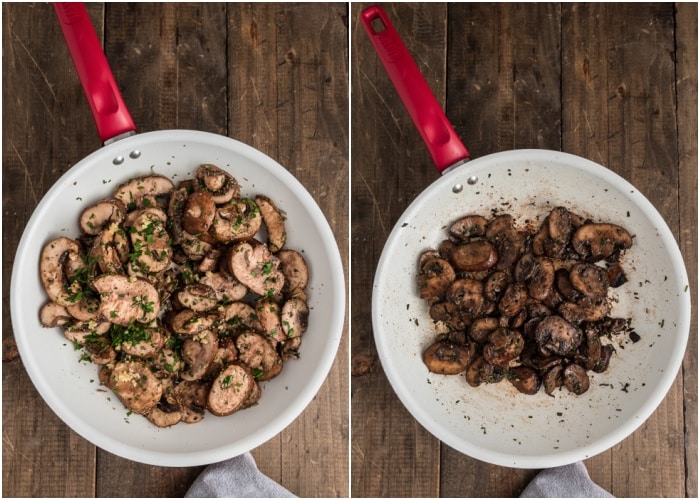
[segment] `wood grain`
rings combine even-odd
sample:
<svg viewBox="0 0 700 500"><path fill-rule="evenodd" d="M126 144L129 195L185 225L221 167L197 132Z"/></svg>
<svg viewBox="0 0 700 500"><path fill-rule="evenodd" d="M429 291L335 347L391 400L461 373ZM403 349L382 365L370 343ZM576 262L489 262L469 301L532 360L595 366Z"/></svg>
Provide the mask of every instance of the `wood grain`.
<svg viewBox="0 0 700 500"><path fill-rule="evenodd" d="M473 157L509 149L527 147L561 150L587 157L614 170L639 188L661 212L681 245L693 291L697 285L697 6L688 4L414 4L383 4L414 57L446 64L419 64ZM517 497L538 471L497 467L467 457L439 443L412 422L385 379L373 345L369 298L374 268L393 221L417 193L438 176L416 176L396 183L397 172L407 162L431 165L386 76L360 27L352 28L352 110L353 200L351 241L353 253L352 353L358 367L370 364L371 371L358 370L352 381L352 491L355 496ZM584 462L593 480L617 496L697 496L697 319L694 311L689 345L683 369L661 406L639 430L615 447ZM427 48L421 44L410 20L433 15L447 15L447 25L438 18L431 20L438 43ZM353 4L354 21L367 4Z"/></svg>
<svg viewBox="0 0 700 500"><path fill-rule="evenodd" d="M345 269L348 265L348 78L347 5L321 4L129 3L88 5L90 15L128 107L140 132L176 128L201 130L226 135L258 147L298 177L321 207L336 237ZM71 64L50 4L3 4L3 133L4 197L3 286L9 288L12 258L25 224L42 195L65 170L100 146L89 110ZM155 467L131 462L94 447L59 421L35 391L18 359L3 364L3 495L10 496L181 497L204 467ZM305 412L291 426L269 442L252 451L261 471L299 496L348 497L348 454L349 440L348 350L347 329L328 379ZM3 319L3 339L11 339L12 327L8 314ZM251 39L251 19L255 19L259 45L241 42ZM281 67L290 48L296 50L299 58ZM247 92L255 78L266 93ZM4 293L3 305L10 309Z"/></svg>

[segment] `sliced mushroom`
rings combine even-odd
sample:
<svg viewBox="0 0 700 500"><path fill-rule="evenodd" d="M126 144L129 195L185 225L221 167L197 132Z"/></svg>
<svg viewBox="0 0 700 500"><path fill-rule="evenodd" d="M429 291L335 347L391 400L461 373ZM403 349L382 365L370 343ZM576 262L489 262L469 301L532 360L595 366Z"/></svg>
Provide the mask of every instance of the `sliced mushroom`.
<svg viewBox="0 0 700 500"><path fill-rule="evenodd" d="M308 322L309 310L308 305L305 300L300 297L293 297L285 302L282 307L280 319L284 333L287 339L295 337L300 337L306 330L308 326Z"/></svg>
<svg viewBox="0 0 700 500"><path fill-rule="evenodd" d="M204 417L207 405L208 393L208 385L200 381L188 381L184 380L175 386L171 392L172 398L176 401L180 408L181 420L187 423L195 423L201 421Z"/></svg>
<svg viewBox="0 0 700 500"><path fill-rule="evenodd" d="M185 205L190 191L185 187L180 187L172 193L169 202L167 212L167 226L171 234L172 239L172 243L177 245L181 243L182 237Z"/></svg>
<svg viewBox="0 0 700 500"><path fill-rule="evenodd" d="M260 334L253 332L244 332L236 338L235 342L238 353L238 359L249 367L255 375L255 380L268 380L278 375L282 369L283 365L282 361L276 350L268 340Z"/></svg>
<svg viewBox="0 0 700 500"><path fill-rule="evenodd" d="M112 224L120 224L124 219L126 215L126 208L123 202L117 199L109 199L100 201L84 210L79 220L79 224L82 231L89 235L97 235L106 227Z"/></svg>
<svg viewBox="0 0 700 500"><path fill-rule="evenodd" d="M109 322L89 321L81 321L67 324L64 330L64 336L70 341L80 345L86 345L90 338L93 338L106 335L112 326Z"/></svg>
<svg viewBox="0 0 700 500"><path fill-rule="evenodd" d="M578 254L591 261L597 261L609 258L617 251L627 249L632 246L632 237L628 231L622 227L611 223L590 223L583 225L577 229L571 239L571 245Z"/></svg>
<svg viewBox="0 0 700 500"><path fill-rule="evenodd" d="M482 317L475 320L469 328L469 335L476 343L483 343L487 341L489 336L499 327L499 322L497 318L491 317Z"/></svg>
<svg viewBox="0 0 700 500"><path fill-rule="evenodd" d="M574 288L583 294L588 297L596 297L605 296L608 290L607 271L597 265L585 263L577 263L572 266L569 277L571 283Z"/></svg>
<svg viewBox="0 0 700 500"><path fill-rule="evenodd" d="M607 274L606 278L608 283L610 287L615 288L619 287L626 283L628 279L622 267L618 262L608 268L606 274Z"/></svg>
<svg viewBox="0 0 700 500"><path fill-rule="evenodd" d="M446 297L449 301L455 304L464 312L473 317L477 315L481 309L484 303L483 288L482 282L471 278L462 278L454 281L450 286L447 292Z"/></svg>
<svg viewBox="0 0 700 500"><path fill-rule="evenodd" d="M158 328L140 328L143 333L143 338L129 338L124 340L119 347L124 353L137 357L145 359L151 358L157 355L165 342L165 337L162 331Z"/></svg>
<svg viewBox="0 0 700 500"><path fill-rule="evenodd" d="M556 243L562 245L568 244L572 231L571 213L566 208L562 207L555 207L550 213L548 217L548 229L549 237Z"/></svg>
<svg viewBox="0 0 700 500"><path fill-rule="evenodd" d="M251 392L242 405L241 409L249 408L257 404L262 394L262 391L259 383L255 379L253 385Z"/></svg>
<svg viewBox="0 0 700 500"><path fill-rule="evenodd" d="M47 302L40 310L40 314L39 316L41 325L48 328L65 325L70 322L73 318L65 307L53 302Z"/></svg>
<svg viewBox="0 0 700 500"><path fill-rule="evenodd" d="M482 215L468 215L454 222L449 228L448 233L454 238L460 241L466 241L474 237L479 237L485 234L488 221Z"/></svg>
<svg viewBox="0 0 700 500"><path fill-rule="evenodd" d="M309 271L307 263L301 253L295 250L288 249L284 249L279 251L275 254L280 261L280 269L284 276L285 280L284 292L286 294L295 289L299 289L303 290L307 287L309 278Z"/></svg>
<svg viewBox="0 0 700 500"><path fill-rule="evenodd" d="M102 230L93 242L89 252L89 258L97 263L102 273L114 273L123 274L123 264L127 261L129 252L129 242L123 230L115 224L111 224Z"/></svg>
<svg viewBox="0 0 700 500"><path fill-rule="evenodd" d="M219 319L218 326L220 330L227 332L239 332L243 330L247 330L252 329L256 331L262 331L263 329L258 317L255 309L250 305L242 301L238 301L219 307Z"/></svg>
<svg viewBox="0 0 700 500"><path fill-rule="evenodd" d="M171 404L165 399L163 398L145 414L146 418L157 426L163 428L175 425L181 421L182 416L178 405Z"/></svg>
<svg viewBox="0 0 700 500"><path fill-rule="evenodd" d="M214 415L221 416L229 415L243 407L253 389L255 381L253 375L245 365L236 362L223 369L213 382L207 400L207 407Z"/></svg>
<svg viewBox="0 0 700 500"><path fill-rule="evenodd" d="M541 351L545 354L550 353L562 356L565 356L577 349L581 343L583 338L583 333L580 328L566 320L562 317L557 315L553 315L545 318L539 323L535 331L536 339Z"/></svg>
<svg viewBox="0 0 700 500"><path fill-rule="evenodd" d="M588 390L590 385L590 381L586 370L577 364L571 364L564 369L563 374L563 378L564 384L569 391L577 395L582 394Z"/></svg>
<svg viewBox="0 0 700 500"><path fill-rule="evenodd" d="M465 373L465 378L468 384L473 387L477 387L483 383L493 383L502 380L504 374L497 371L498 370L482 356L477 356L469 365Z"/></svg>
<svg viewBox="0 0 700 500"><path fill-rule="evenodd" d="M152 372L146 362L130 360L116 363L109 378L109 386L116 394L126 407L137 413L144 414L158 403L163 393L163 388L161 382Z"/></svg>
<svg viewBox="0 0 700 500"><path fill-rule="evenodd" d="M432 256L425 258L420 268L418 279L418 286L421 298L431 302L433 302L441 300L456 277L455 271L449 262L437 256Z"/></svg>
<svg viewBox="0 0 700 500"><path fill-rule="evenodd" d="M274 253L279 251L286 245L286 233L284 217L279 209L271 199L263 195L256 195L255 202L259 209L268 232L268 246L270 251Z"/></svg>
<svg viewBox="0 0 700 500"><path fill-rule="evenodd" d="M500 367L507 367L510 362L519 356L524 347L524 340L521 334L516 330L501 327L492 332L488 337L488 341L483 349L483 357L491 364Z"/></svg>
<svg viewBox="0 0 700 500"><path fill-rule="evenodd" d="M177 299L181 305L196 312L205 312L214 309L218 304L218 300L216 291L206 284L199 283L188 285L177 294Z"/></svg>
<svg viewBox="0 0 700 500"><path fill-rule="evenodd" d="M509 274L504 271L495 271L486 278L484 282L484 296L488 299L494 301L498 301L511 281Z"/></svg>
<svg viewBox="0 0 700 500"><path fill-rule="evenodd" d="M171 330L179 335L188 336L193 336L198 334L205 330L212 328L219 319L216 314L212 314L198 313L190 309L183 309L170 317L169 322Z"/></svg>
<svg viewBox="0 0 700 500"><path fill-rule="evenodd" d="M48 298L59 305L64 306L68 306L75 302L75 295L76 291L70 289L64 277L63 266L63 261L71 255L75 256L79 256L80 252L80 245L75 241L65 237L60 237L49 242L43 249L40 258L40 273L43 286Z"/></svg>
<svg viewBox="0 0 700 500"><path fill-rule="evenodd" d="M145 199L149 200L153 198L171 193L175 188L174 184L168 178L157 175L149 175L133 179L121 185L115 193L115 198L123 203L129 209L150 206L150 202L144 202Z"/></svg>
<svg viewBox="0 0 700 500"><path fill-rule="evenodd" d="M149 323L157 318L160 312L160 300L157 290L149 282L139 279L131 279L121 275L103 275L94 280L93 285L100 295L101 299L98 316L118 325L127 326L134 321L142 323Z"/></svg>
<svg viewBox="0 0 700 500"><path fill-rule="evenodd" d="M477 240L457 245L451 253L451 262L457 270L472 272L485 271L494 266L498 260L499 256L494 245L485 240Z"/></svg>
<svg viewBox="0 0 700 500"><path fill-rule="evenodd" d="M434 373L446 375L455 375L465 371L471 360L469 350L464 346L455 344L448 342L439 341L434 343L425 350L422 357L424 362L430 371Z"/></svg>
<svg viewBox="0 0 700 500"><path fill-rule="evenodd" d="M140 211L129 227L129 232L133 248L133 254L135 258L131 262L140 270L146 273L157 273L163 271L171 264L172 248L170 244L170 236L165 227L167 216L162 210L155 208L147 208Z"/></svg>
<svg viewBox="0 0 700 500"><path fill-rule="evenodd" d="M528 293L526 285L519 282L509 284L498 304L499 311L506 317L512 317L517 315L526 305L528 298Z"/></svg>
<svg viewBox="0 0 700 500"><path fill-rule="evenodd" d="M198 167L195 175L198 182L196 185L197 189L204 189L211 193L213 199L216 204L222 204L230 202L231 200L240 196L240 185L234 177L213 164L203 164Z"/></svg>
<svg viewBox="0 0 700 500"><path fill-rule="evenodd" d="M528 282L528 290L530 297L536 300L541 301L545 300L552 290L555 278L555 269L554 265L550 259L546 257L537 257L536 262L535 269Z"/></svg>
<svg viewBox="0 0 700 500"><path fill-rule="evenodd" d="M92 362L98 365L106 365L115 361L117 356L115 349L111 345L109 340L104 336L91 336L86 339L85 350L89 356L91 361Z"/></svg>
<svg viewBox="0 0 700 500"><path fill-rule="evenodd" d="M207 286L214 291L217 301L227 303L241 300L245 297L248 291L246 286L236 280L221 273L212 272L208 272L200 279L199 283Z"/></svg>
<svg viewBox="0 0 700 500"><path fill-rule="evenodd" d="M522 366L512 368L508 373L507 379L521 393L529 395L533 395L537 393L541 385L541 380L537 372L531 368Z"/></svg>
<svg viewBox="0 0 700 500"><path fill-rule="evenodd" d="M564 367L561 365L555 365L547 370L543 378L543 383L545 390L546 394L552 396L555 390L560 387L564 386Z"/></svg>
<svg viewBox="0 0 700 500"><path fill-rule="evenodd" d="M572 285L570 278L570 272L565 269L558 269L555 274L555 283L556 289L566 301L572 302L576 302L581 299L583 295Z"/></svg>
<svg viewBox="0 0 700 500"><path fill-rule="evenodd" d="M250 290L259 295L277 297L279 296L284 285L284 276L280 269L280 260L269 251L266 245L260 244L253 246L247 242L243 242L236 245L232 250L228 261L230 270L236 279L247 286Z"/></svg>
<svg viewBox="0 0 700 500"><path fill-rule="evenodd" d="M80 321L87 321L96 319L98 314L100 301L95 297L88 295L83 295L83 297L78 301L66 307L67 312L74 318Z"/></svg>
<svg viewBox="0 0 700 500"><path fill-rule="evenodd" d="M185 202L182 225L183 229L191 234L195 235L207 232L212 224L216 213L216 206L213 198L210 193L203 191L198 191L189 195Z"/></svg>
<svg viewBox="0 0 700 500"><path fill-rule="evenodd" d="M465 319L462 314L460 308L455 304L451 302L437 302L432 304L429 309L429 315L434 321L443 323L453 330L463 330L466 326Z"/></svg>
<svg viewBox="0 0 700 500"><path fill-rule="evenodd" d="M222 243L230 243L252 239L261 227L262 221L260 214L260 210L254 200L246 198L234 200L221 208L217 209L209 231L216 240Z"/></svg>
<svg viewBox="0 0 700 500"><path fill-rule="evenodd" d="M592 322L603 320L608 314L611 307L605 297L584 297L575 303L571 302L565 302L559 305L557 309L560 315L568 321L578 324L585 321Z"/></svg>
<svg viewBox="0 0 700 500"><path fill-rule="evenodd" d="M182 371L180 375L183 380L193 381L201 379L207 372L218 350L218 336L211 330L205 330L194 336L186 338L183 342L182 349L182 359L186 364L186 368Z"/></svg>
<svg viewBox="0 0 700 500"><path fill-rule="evenodd" d="M257 302L255 308L260 323L265 334L276 342L283 342L287 340L286 332L284 332L281 320L281 309L277 303L271 298L263 298Z"/></svg>
<svg viewBox="0 0 700 500"><path fill-rule="evenodd" d="M193 261L201 261L213 248L212 244L201 239L185 231L181 231L181 237L180 246L187 258Z"/></svg>

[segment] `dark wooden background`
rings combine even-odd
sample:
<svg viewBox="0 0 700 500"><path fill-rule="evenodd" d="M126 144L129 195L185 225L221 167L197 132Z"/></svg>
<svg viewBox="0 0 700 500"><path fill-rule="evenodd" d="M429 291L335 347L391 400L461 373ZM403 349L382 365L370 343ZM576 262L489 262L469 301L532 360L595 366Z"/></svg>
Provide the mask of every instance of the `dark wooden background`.
<svg viewBox="0 0 700 500"><path fill-rule="evenodd" d="M677 238L686 263L695 305L697 286L697 4L545 3L530 4L406 3L383 5L474 158L515 148L541 148L567 151L606 165L638 187L660 211ZM370 311L370 292L376 265L389 232L407 205L439 175L357 20L362 9L369 4L353 3L351 36L352 140L352 200L351 245L352 255L351 344L353 376L351 380L351 489L355 497L516 497L537 471L495 467L463 455L438 442L409 415L393 392L381 368L373 341ZM683 367L665 401L639 430L614 448L584 462L593 480L618 497L697 497L697 316L694 310L690 342Z"/></svg>
<svg viewBox="0 0 700 500"><path fill-rule="evenodd" d="M227 135L259 149L289 169L302 182L322 208L336 236L346 270L348 266L348 147L348 4L203 3L197 4L116 3L87 5L127 105L140 132L183 127ZM2 171L3 175L3 415L2 494L11 497L182 497L202 468L162 468L133 463L96 448L65 426L42 401L12 349L12 325L9 312L8 292L14 253L25 224L39 200L57 178L72 165L101 146L50 3L2 3L3 73ZM283 432L252 452L263 472L299 496L343 497L349 494L348 450L349 446L348 343L346 330L336 361L325 384L305 412Z"/></svg>

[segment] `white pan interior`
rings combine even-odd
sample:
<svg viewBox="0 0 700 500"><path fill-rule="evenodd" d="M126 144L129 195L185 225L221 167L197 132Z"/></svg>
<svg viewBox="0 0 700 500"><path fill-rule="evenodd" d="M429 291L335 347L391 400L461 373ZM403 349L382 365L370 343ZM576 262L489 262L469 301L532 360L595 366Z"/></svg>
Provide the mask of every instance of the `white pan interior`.
<svg viewBox="0 0 700 500"><path fill-rule="evenodd" d="M641 193L618 175L588 160L563 153L521 149L478 158L442 176L417 198L397 222L382 252L373 287L373 333L384 371L399 398L414 417L437 438L462 453L493 464L522 468L544 468L575 462L604 451L627 437L651 415L668 391L682 363L690 326L690 293L687 275L677 243L661 216ZM558 204L593 219L621 224L634 235L634 244L622 261L630 282L615 290L617 299L611 315L630 319L641 340L633 344L627 336L620 338L607 372L593 375L589 391L578 397L561 390L551 397L542 390L535 396L522 395L508 382L471 388L461 376L443 376L429 373L420 356L433 341L435 333L426 302L419 298L417 287L417 259L422 251L435 247L447 237L446 226L460 216L473 213L489 216L494 209L514 216L518 222L541 219Z"/></svg>
<svg viewBox="0 0 700 500"><path fill-rule="evenodd" d="M345 289L342 263L332 231L312 197L290 173L270 158L240 142L217 135L185 130L145 133L117 142L98 151L74 166L49 190L31 217L19 245L13 269L10 296L13 329L23 363L37 389L54 412L76 432L103 449L132 460L162 466L191 466L217 462L248 451L272 438L290 424L304 409L320 389L335 358L344 322ZM216 417L208 413L201 423L181 424L161 430L139 415L129 415L116 396L99 385L96 365L79 361L80 354L64 337L61 329L42 329L38 319L39 309L47 300L40 281L38 267L40 251L47 242L59 236L76 237L79 233L77 222L80 213L92 203L111 196L119 184L136 176L154 173L169 177L176 183L194 176L195 168L202 163L213 163L233 174L241 185L243 195L267 194L287 215L287 246L302 252L310 268L308 292L310 310L309 327L303 336L300 359L287 362L280 376L262 384L262 396L258 405L227 417ZM123 162L115 166L113 159L123 157Z"/></svg>

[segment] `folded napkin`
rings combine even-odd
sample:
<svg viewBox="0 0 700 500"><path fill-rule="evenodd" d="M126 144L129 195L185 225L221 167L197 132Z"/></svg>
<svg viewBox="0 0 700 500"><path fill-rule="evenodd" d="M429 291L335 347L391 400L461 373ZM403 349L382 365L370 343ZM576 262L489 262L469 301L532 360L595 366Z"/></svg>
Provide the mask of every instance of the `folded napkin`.
<svg viewBox="0 0 700 500"><path fill-rule="evenodd" d="M218 497L239 498L294 498L295 496L283 487L265 475L259 470L253 457L250 453L246 453L228 460L207 466L193 483L185 495L185 498L214 498Z"/></svg>
<svg viewBox="0 0 700 500"><path fill-rule="evenodd" d="M528 485L521 494L521 498L614 498L611 494L593 482L582 462L577 462L569 465L542 470Z"/></svg>

